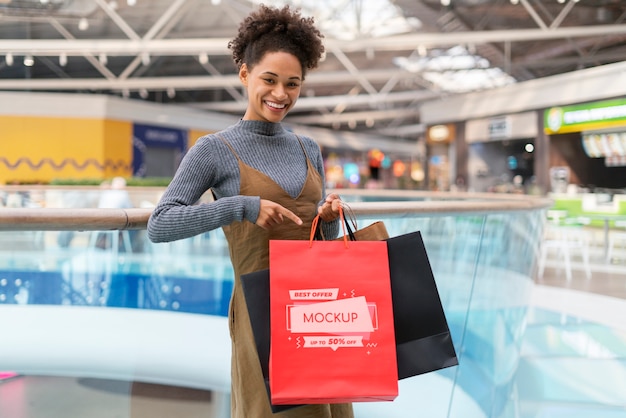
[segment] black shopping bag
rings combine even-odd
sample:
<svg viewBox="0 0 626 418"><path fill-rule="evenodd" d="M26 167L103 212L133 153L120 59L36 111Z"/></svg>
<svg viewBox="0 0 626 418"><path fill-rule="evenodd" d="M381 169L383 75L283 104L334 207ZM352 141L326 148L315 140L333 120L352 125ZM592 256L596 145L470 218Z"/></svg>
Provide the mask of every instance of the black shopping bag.
<svg viewBox="0 0 626 418"><path fill-rule="evenodd" d="M457 365L458 361L432 270L422 238L421 233L418 231L387 239L396 343L396 349L398 368L398 378L402 379ZM269 394L270 309L269 271L267 269L240 276L262 371ZM295 406L272 406L273 412L278 412Z"/></svg>
<svg viewBox="0 0 626 418"><path fill-rule="evenodd" d="M270 334L270 309L269 270L267 269L240 276L244 294L253 332L254 339L268 396L268 400L271 399L269 383ZM302 405L273 405L270 400L271 411L275 413L287 410Z"/></svg>
<svg viewBox="0 0 626 418"><path fill-rule="evenodd" d="M458 361L445 315L432 270L420 232L419 231L387 239L391 281L399 380L405 378L457 365Z"/></svg>

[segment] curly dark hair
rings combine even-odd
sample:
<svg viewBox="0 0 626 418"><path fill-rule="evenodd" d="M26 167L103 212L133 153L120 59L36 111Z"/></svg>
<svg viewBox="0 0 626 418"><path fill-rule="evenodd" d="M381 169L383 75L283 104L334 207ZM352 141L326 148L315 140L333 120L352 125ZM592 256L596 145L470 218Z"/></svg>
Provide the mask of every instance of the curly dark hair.
<svg viewBox="0 0 626 418"><path fill-rule="evenodd" d="M286 52L296 56L302 66L303 78L307 70L316 68L325 50L321 40L323 36L319 30L315 27L313 18L306 18L301 16L299 11L291 10L288 4L281 9L269 7L261 4L258 10L252 13L242 21L236 37L228 43L228 48L232 50L232 57L238 69L245 63L250 68L260 61L267 52Z"/></svg>

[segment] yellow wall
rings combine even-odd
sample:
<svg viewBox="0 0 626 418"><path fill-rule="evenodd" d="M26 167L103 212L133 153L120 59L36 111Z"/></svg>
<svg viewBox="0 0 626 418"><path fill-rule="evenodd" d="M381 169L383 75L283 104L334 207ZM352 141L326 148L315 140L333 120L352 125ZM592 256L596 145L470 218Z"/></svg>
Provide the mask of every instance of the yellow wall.
<svg viewBox="0 0 626 418"><path fill-rule="evenodd" d="M190 129L188 132L188 136L187 147L188 149L192 147L196 143L199 138L210 133L214 133L211 131L203 131Z"/></svg>
<svg viewBox="0 0 626 418"><path fill-rule="evenodd" d="M132 168L133 148L132 143L133 131L132 122L105 120L103 122L104 140L103 164L103 177L110 178L117 176L128 178L132 176Z"/></svg>
<svg viewBox="0 0 626 418"><path fill-rule="evenodd" d="M0 184L14 181L29 182L48 181L59 178L72 179L95 178L107 178L115 175L130 176L132 156L132 123L94 119L61 118L26 116L0 116Z"/></svg>

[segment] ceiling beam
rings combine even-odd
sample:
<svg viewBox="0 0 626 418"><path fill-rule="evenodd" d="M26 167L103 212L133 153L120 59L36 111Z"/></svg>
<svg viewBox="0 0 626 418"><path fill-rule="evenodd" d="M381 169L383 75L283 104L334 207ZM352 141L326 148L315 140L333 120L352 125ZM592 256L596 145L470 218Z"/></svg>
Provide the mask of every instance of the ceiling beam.
<svg viewBox="0 0 626 418"><path fill-rule="evenodd" d="M96 79L92 78L72 79L0 79L0 90L49 90L53 91L82 90L107 90L120 91L124 90L131 91L144 89L165 91L169 88L184 90L217 89L221 89L228 85L239 85L240 81L238 75L229 75L227 76L201 76L179 77L154 77L119 79Z"/></svg>
<svg viewBox="0 0 626 418"><path fill-rule="evenodd" d="M419 124L403 125L398 127L377 129L377 132L383 135L391 137L403 137L418 136L424 133L426 129L424 124Z"/></svg>
<svg viewBox="0 0 626 418"><path fill-rule="evenodd" d="M618 25L603 25L549 29L528 29L443 33L418 33L378 38L359 39L346 41L328 39L325 44L330 48L337 48L344 52L350 52L372 50L403 51L412 50L421 45L426 47L447 46L462 44L472 44L514 42L554 39L573 38L626 34L626 24ZM108 54L114 56L126 56L147 53L157 55L193 55L203 53L210 55L230 55L231 51L226 47L230 39L222 38L182 39L123 40L107 39L57 40L44 39L40 40L6 39L0 40L0 51L17 55L31 54L44 56L58 55L62 53L75 56L83 55L87 52Z"/></svg>
<svg viewBox="0 0 626 418"><path fill-rule="evenodd" d="M84 78L62 79L0 79L0 89L5 90L127 90L131 91L140 89L163 90L170 88L185 90L220 89L228 86L233 87L239 87L241 83L238 75L225 75L188 76L168 77L139 77L123 79L119 78L110 79ZM310 86L340 84L354 81L354 75L347 72L319 72L312 73L308 76L305 83ZM413 80L416 75L407 71L399 70L395 72L387 70L361 71L361 76L372 82L384 82L394 75L403 80Z"/></svg>

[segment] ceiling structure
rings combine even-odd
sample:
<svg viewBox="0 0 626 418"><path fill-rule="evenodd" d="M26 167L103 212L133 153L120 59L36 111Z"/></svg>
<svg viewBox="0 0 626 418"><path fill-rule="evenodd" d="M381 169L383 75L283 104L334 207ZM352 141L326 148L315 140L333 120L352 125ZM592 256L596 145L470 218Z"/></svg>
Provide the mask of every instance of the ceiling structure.
<svg viewBox="0 0 626 418"><path fill-rule="evenodd" d="M420 121L420 106L427 101L469 91L477 91L626 60L626 1L613 0L265 0L268 5L290 4L301 9L304 16L314 16L325 37L326 56L319 68L308 74L298 103L285 121L296 124L374 134L384 137L414 140L425 130ZM240 22L260 1L234 0L0 0L0 90L67 92L111 94L162 103L179 104L232 115L243 115L246 100L227 46Z"/></svg>

